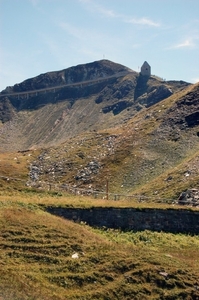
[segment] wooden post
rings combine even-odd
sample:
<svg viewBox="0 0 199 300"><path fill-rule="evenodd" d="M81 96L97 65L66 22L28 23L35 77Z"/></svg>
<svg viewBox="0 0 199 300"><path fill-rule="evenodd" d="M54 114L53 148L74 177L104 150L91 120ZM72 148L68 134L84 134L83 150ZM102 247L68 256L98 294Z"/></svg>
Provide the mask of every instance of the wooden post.
<svg viewBox="0 0 199 300"><path fill-rule="evenodd" d="M109 198L108 191L109 193L109 188L108 183L109 183L107 179L106 184L106 200L110 199Z"/></svg>

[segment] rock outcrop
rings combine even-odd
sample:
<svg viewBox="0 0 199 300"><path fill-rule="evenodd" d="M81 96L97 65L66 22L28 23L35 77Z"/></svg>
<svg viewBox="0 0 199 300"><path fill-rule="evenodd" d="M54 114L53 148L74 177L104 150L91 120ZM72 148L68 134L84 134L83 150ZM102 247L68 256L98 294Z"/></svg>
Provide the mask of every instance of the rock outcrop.
<svg viewBox="0 0 199 300"><path fill-rule="evenodd" d="M199 206L199 190L195 188L193 189L189 189L181 193L181 194L178 200L178 204L182 205Z"/></svg>

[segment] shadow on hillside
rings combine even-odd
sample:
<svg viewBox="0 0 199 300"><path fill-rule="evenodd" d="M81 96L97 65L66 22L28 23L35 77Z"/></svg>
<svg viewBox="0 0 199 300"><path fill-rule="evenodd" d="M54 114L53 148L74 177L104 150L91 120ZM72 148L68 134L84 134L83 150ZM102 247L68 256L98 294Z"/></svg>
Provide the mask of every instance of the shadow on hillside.
<svg viewBox="0 0 199 300"><path fill-rule="evenodd" d="M137 84L135 88L134 99L136 101L138 97L139 97L147 92L147 87L148 89L147 83L149 78L148 76L144 76L141 74L139 74L139 76L137 80Z"/></svg>

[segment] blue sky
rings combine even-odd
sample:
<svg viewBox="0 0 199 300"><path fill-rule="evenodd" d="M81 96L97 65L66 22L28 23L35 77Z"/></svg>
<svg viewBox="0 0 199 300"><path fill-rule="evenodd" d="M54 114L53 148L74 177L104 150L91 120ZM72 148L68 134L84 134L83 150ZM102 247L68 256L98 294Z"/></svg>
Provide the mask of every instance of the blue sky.
<svg viewBox="0 0 199 300"><path fill-rule="evenodd" d="M105 58L124 65L134 70L138 71L145 59L151 65L152 73L168 80L184 80L192 83L199 81L199 0L0 0L0 90L31 77L50 71L55 71Z"/></svg>

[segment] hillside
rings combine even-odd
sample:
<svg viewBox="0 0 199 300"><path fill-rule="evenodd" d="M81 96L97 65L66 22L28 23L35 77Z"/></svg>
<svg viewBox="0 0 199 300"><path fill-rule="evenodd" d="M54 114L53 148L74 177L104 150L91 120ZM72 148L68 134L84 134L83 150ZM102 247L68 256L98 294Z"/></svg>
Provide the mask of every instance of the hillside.
<svg viewBox="0 0 199 300"><path fill-rule="evenodd" d="M58 145L66 140L67 138L76 136L85 132L92 132L117 126L124 123L142 109L150 106L164 99L189 85L188 83L180 81L170 81L166 82L157 77L153 76L149 78L118 64L105 60L99 61L74 67L60 71L42 74L34 78L29 79L12 87L8 87L0 93L0 119L2 123L0 130L0 136L1 142L0 151L15 151L46 146Z"/></svg>
<svg viewBox="0 0 199 300"><path fill-rule="evenodd" d="M199 84L192 85L181 81L164 81L155 76L145 77L123 66L104 60L55 72L46 73L7 88L0 93L0 254L0 300L22 299L52 300L73 299L120 299L199 299L199 267L198 263L199 245L198 235L175 234L145 230L140 232L116 230L112 228L93 228L79 219L77 223L47 213L47 208L72 207L76 209L109 208L135 208L143 213L149 208L160 208L166 213L173 208L176 212L185 210L194 214L198 207L179 206L177 200L182 191L192 188L198 188L199 176ZM147 216L143 215L148 226Z"/></svg>
<svg viewBox="0 0 199 300"><path fill-rule="evenodd" d="M2 115L1 136L0 134L2 158L0 162L2 175L17 178L24 180L22 186L35 187L48 189L53 186L59 189L69 190L73 192L77 189L82 189L89 193L93 190L103 193L109 180L109 192L115 194L146 195L155 201L159 198L169 202L178 198L181 192L187 188L197 187L198 177L197 173L199 144L198 134L199 130L198 109L199 85L190 85L184 82L171 81L165 82L154 76L146 77L118 64L103 60L86 65L82 65L61 71L44 74L24 82L18 85L23 92L19 97L15 94L16 86L8 88L1 93ZM24 90L30 90L31 85L33 89L42 87L49 82L50 91L36 95L25 97ZM67 74L68 81L75 81L74 86L62 87L56 91L51 90L53 85L60 83L60 79L63 74ZM66 96L59 101L53 97L61 93ZM10 120L3 121L5 114ZM7 160L6 152L10 153ZM71 90L69 94L63 92ZM7 92L8 96L2 96ZM3 106L7 104L8 109Z"/></svg>
<svg viewBox="0 0 199 300"><path fill-rule="evenodd" d="M1 216L0 229L0 299L5 300L21 299L54 300L100 299L104 300L119 299L195 299L199 297L198 249L199 241L198 237L146 231L137 233L94 229L84 224L77 224L51 215L39 209L36 205L24 203L24 198L19 202L1 200L0 218Z"/></svg>

